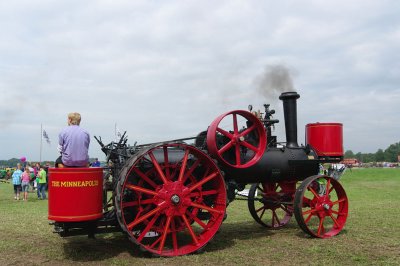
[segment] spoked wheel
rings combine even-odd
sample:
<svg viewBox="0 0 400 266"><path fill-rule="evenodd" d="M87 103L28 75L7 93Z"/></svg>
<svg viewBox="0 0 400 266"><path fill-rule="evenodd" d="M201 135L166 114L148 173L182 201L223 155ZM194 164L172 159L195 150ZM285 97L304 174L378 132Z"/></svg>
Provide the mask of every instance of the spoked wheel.
<svg viewBox="0 0 400 266"><path fill-rule="evenodd" d="M255 221L264 226L269 228L276 229L280 228L289 222L293 213L293 199L296 188L296 182L282 182L280 183L262 183L264 184L257 183L252 185L249 191L248 206L250 212Z"/></svg>
<svg viewBox="0 0 400 266"><path fill-rule="evenodd" d="M348 200L345 191L338 181L328 176L320 175L316 175L305 179L297 190L295 196L295 204L294 211L297 222L303 231L314 237L323 238L328 238L338 234L344 228L348 213Z"/></svg>
<svg viewBox="0 0 400 266"><path fill-rule="evenodd" d="M236 110L224 114L216 118L209 127L207 135L207 147L212 156L224 164L237 168L245 168L250 166L259 161L264 153L267 140L265 130L260 120L249 112L242 110Z"/></svg>
<svg viewBox="0 0 400 266"><path fill-rule="evenodd" d="M143 249L157 255L164 256L176 256L188 254L199 251L211 240L218 230L224 218L226 206L226 191L223 177L212 159L202 152L194 147L183 144L170 143L151 147L145 150L130 160L121 172L117 193L117 209L118 219L122 228L128 235L130 240L137 244Z"/></svg>

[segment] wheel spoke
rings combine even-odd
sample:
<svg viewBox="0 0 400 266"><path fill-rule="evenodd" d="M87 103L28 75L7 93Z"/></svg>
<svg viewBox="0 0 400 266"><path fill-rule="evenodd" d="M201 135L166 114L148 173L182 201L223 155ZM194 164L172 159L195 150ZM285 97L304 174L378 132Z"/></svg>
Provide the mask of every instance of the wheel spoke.
<svg viewBox="0 0 400 266"><path fill-rule="evenodd" d="M213 173L208 176L204 178L200 181L194 185L189 188L189 192L191 192L196 189L203 185L204 184L217 176L218 172L215 172Z"/></svg>
<svg viewBox="0 0 400 266"><path fill-rule="evenodd" d="M240 145L239 144L235 144L235 154L236 164L238 167L241 163L240 149Z"/></svg>
<svg viewBox="0 0 400 266"><path fill-rule="evenodd" d="M343 202L347 200L346 198L341 198L343 199L340 199L334 202L332 202L332 205L335 205L339 203Z"/></svg>
<svg viewBox="0 0 400 266"><path fill-rule="evenodd" d="M189 212L189 210L186 210L186 213L188 217L192 219L197 223L204 229L206 229L207 225L203 222L193 213Z"/></svg>
<svg viewBox="0 0 400 266"><path fill-rule="evenodd" d="M331 179L328 179L327 182L325 191L329 193L326 193L326 197L327 196L329 195L331 191L330 192Z"/></svg>
<svg viewBox="0 0 400 266"><path fill-rule="evenodd" d="M165 170L166 177L169 181L170 179L170 170L168 166L169 166L169 162L168 149L166 145L164 146L163 147L164 158Z"/></svg>
<svg viewBox="0 0 400 266"><path fill-rule="evenodd" d="M225 213L223 211L215 209L211 207L205 205L192 202L191 201L190 206L201 209L206 210L210 212L216 213L219 214Z"/></svg>
<svg viewBox="0 0 400 266"><path fill-rule="evenodd" d="M303 214L303 216L308 214L312 214L318 211L315 209L311 209L306 211L305 211L301 214Z"/></svg>
<svg viewBox="0 0 400 266"><path fill-rule="evenodd" d="M284 205L280 204L280 209L281 209L287 213L288 215L292 215L292 211L288 209L288 207Z"/></svg>
<svg viewBox="0 0 400 266"><path fill-rule="evenodd" d="M134 167L133 171L142 179L147 183L154 188L158 187L157 186L157 184L153 181L141 171L136 167Z"/></svg>
<svg viewBox="0 0 400 266"><path fill-rule="evenodd" d="M277 215L276 210L271 211L273 212L273 217L276 217L272 219L272 226L275 227L275 224L280 225L280 221ZM273 222L275 221L278 223Z"/></svg>
<svg viewBox="0 0 400 266"><path fill-rule="evenodd" d="M193 241L195 244L196 245L200 244L198 242L198 241L197 237L194 232L190 224L185 215L184 213L182 216L181 216L188 230L191 237L192 237Z"/></svg>
<svg viewBox="0 0 400 266"><path fill-rule="evenodd" d="M320 197L315 191L312 187L308 187L308 190L311 191L316 198L319 199Z"/></svg>
<svg viewBox="0 0 400 266"><path fill-rule="evenodd" d="M182 164L179 175L178 180L180 183L183 179L186 168L187 162L188 161L189 149L186 149L184 156L182 160Z"/></svg>
<svg viewBox="0 0 400 266"><path fill-rule="evenodd" d="M150 248L154 248L161 240L161 237L158 237L150 246Z"/></svg>
<svg viewBox="0 0 400 266"><path fill-rule="evenodd" d="M264 215L266 210L266 208L264 206L260 208L256 211L257 213L262 210L261 215L260 213L259 217L261 220Z"/></svg>
<svg viewBox="0 0 400 266"><path fill-rule="evenodd" d="M303 197L303 201L302 199L303 204L301 205L304 207L308 207L306 206L311 207L313 206L311 206L312 204L312 200L304 196Z"/></svg>
<svg viewBox="0 0 400 266"><path fill-rule="evenodd" d="M150 230L154 224L155 222L158 218L160 214L161 213L157 213L150 221L147 225L143 230L137 239L138 242L142 242L142 241L145 236Z"/></svg>
<svg viewBox="0 0 400 266"><path fill-rule="evenodd" d="M149 155L154 166L156 170L164 184L168 183L168 181L163 172L154 155L152 152L149 152Z"/></svg>
<svg viewBox="0 0 400 266"><path fill-rule="evenodd" d="M157 207L151 211L147 213L139 218L135 220L129 224L127 226L129 230L132 230L133 226L134 227L148 218L154 215L162 209L161 206L159 206Z"/></svg>
<svg viewBox="0 0 400 266"><path fill-rule="evenodd" d="M332 213L337 215L338 216L342 216L348 214L345 212L341 212L333 210L331 210Z"/></svg>
<svg viewBox="0 0 400 266"><path fill-rule="evenodd" d="M135 191L141 192L147 194L153 195L154 196L158 195L158 193L152 190L150 190L145 188L130 184L126 184L126 186L125 187Z"/></svg>
<svg viewBox="0 0 400 266"><path fill-rule="evenodd" d="M259 150L259 148L254 146L249 143L245 141L243 141L239 143L241 144L241 145L246 147L247 148L248 148L253 151L257 153Z"/></svg>
<svg viewBox="0 0 400 266"><path fill-rule="evenodd" d="M306 225L308 222L309 222L313 215L313 213L310 213L306 219L304 221Z"/></svg>
<svg viewBox="0 0 400 266"><path fill-rule="evenodd" d="M231 141L228 142L228 143L224 145L221 149L218 150L218 154L221 156L233 146L233 142Z"/></svg>
<svg viewBox="0 0 400 266"><path fill-rule="evenodd" d="M171 224L172 241L173 245L174 252L176 252L178 249L177 232L176 231L175 219L172 219Z"/></svg>
<svg viewBox="0 0 400 266"><path fill-rule="evenodd" d="M240 135L237 136L242 137L243 137L247 135L253 131L255 128L256 130L256 125L254 124L242 132L238 134Z"/></svg>
<svg viewBox="0 0 400 266"><path fill-rule="evenodd" d="M194 170L199 166L200 162L200 160L196 160L190 168L186 173L184 177L183 178L182 183L184 184L189 176L191 176Z"/></svg>
<svg viewBox="0 0 400 266"><path fill-rule="evenodd" d="M233 113L233 122L234 134L237 135L238 133L238 127L237 114L235 113Z"/></svg>
<svg viewBox="0 0 400 266"><path fill-rule="evenodd" d="M137 200L133 201L125 202L122 203L122 208L130 207L134 206L143 205L151 204L155 203L154 199L150 198L152 199L141 200Z"/></svg>
<svg viewBox="0 0 400 266"><path fill-rule="evenodd" d="M219 193L217 190L209 190L209 191L193 192L189 194L189 196L190 198L195 197L202 196L215 195Z"/></svg>
<svg viewBox="0 0 400 266"><path fill-rule="evenodd" d="M324 232L324 228L323 224L325 217L321 217L319 221L318 232L317 230L317 235L321 235L321 232Z"/></svg>
<svg viewBox="0 0 400 266"><path fill-rule="evenodd" d="M340 226L336 218L332 216L334 215L331 214L329 215L330 217L333 221L337 228L341 227Z"/></svg>
<svg viewBox="0 0 400 266"><path fill-rule="evenodd" d="M160 244L159 249L160 254L164 248L165 241L168 234L168 232L170 225L171 220L171 216L168 216L167 219L166 224L164 228L164 231L162 235Z"/></svg>
<svg viewBox="0 0 400 266"><path fill-rule="evenodd" d="M233 135L227 131L226 131L223 129L218 127L216 130L218 132L222 134L226 137L230 139L234 138L233 137Z"/></svg>

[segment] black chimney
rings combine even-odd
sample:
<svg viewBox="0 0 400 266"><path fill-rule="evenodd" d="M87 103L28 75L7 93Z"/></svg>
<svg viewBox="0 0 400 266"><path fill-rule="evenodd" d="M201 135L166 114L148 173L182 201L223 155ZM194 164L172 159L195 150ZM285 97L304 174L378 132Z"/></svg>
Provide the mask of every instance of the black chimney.
<svg viewBox="0 0 400 266"><path fill-rule="evenodd" d="M279 99L283 101L284 115L285 121L286 137L287 147L298 147L297 138L297 110L296 103L297 99L301 96L296 92L285 92L280 95Z"/></svg>

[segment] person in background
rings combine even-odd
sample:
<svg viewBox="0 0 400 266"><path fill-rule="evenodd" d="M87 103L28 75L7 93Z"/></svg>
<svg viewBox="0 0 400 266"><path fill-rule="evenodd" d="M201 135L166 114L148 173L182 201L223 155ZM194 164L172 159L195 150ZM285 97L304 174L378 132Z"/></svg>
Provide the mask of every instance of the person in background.
<svg viewBox="0 0 400 266"><path fill-rule="evenodd" d="M30 177L30 173L29 166L28 168L26 165L25 170L22 174L21 179L22 188L23 196L23 200L26 201L27 201L28 197L28 193L31 176Z"/></svg>
<svg viewBox="0 0 400 266"><path fill-rule="evenodd" d="M20 193L21 189L21 177L22 173L21 169L21 165L19 162L17 165L17 168L12 175L12 180L14 188L14 192L15 196L14 198L15 200L19 200Z"/></svg>
<svg viewBox="0 0 400 266"><path fill-rule="evenodd" d="M55 167L84 167L88 166L89 158L88 152L90 141L90 136L88 132L79 126L81 121L81 115L77 112L68 114L68 118L67 120L68 126L61 131L59 135L59 142L58 149L61 154L57 159L55 163Z"/></svg>
<svg viewBox="0 0 400 266"><path fill-rule="evenodd" d="M49 172L50 164L48 163L47 162L44 168L44 169L46 173L46 178L47 180L46 185L46 189L44 190L48 191L48 185L50 182L50 176Z"/></svg>
<svg viewBox="0 0 400 266"><path fill-rule="evenodd" d="M36 176L35 173L34 167L29 167L30 177L30 186L32 193L35 189L35 185L34 182L36 177L34 176Z"/></svg>
<svg viewBox="0 0 400 266"><path fill-rule="evenodd" d="M33 190L31 191L37 190L38 184L36 178L40 170L40 163L36 163L34 169L33 185Z"/></svg>
<svg viewBox="0 0 400 266"><path fill-rule="evenodd" d="M37 179L36 178L38 185L37 193L38 199L46 199L46 194L45 190L46 186L46 172L43 167L40 167L40 171L38 172Z"/></svg>
<svg viewBox="0 0 400 266"><path fill-rule="evenodd" d="M98 161L98 157L97 159L96 157L94 162L92 162L91 166L94 167L100 167L100 161Z"/></svg>

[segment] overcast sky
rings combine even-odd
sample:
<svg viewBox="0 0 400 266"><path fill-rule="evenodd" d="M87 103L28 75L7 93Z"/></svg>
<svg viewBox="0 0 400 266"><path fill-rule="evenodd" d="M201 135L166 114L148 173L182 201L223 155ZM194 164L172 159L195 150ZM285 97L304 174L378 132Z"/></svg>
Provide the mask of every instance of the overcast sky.
<svg viewBox="0 0 400 266"><path fill-rule="evenodd" d="M80 112L82 116L81 126L91 133L90 157L105 158L93 136L101 136L106 143L114 140L115 126L128 133L128 143L145 143L194 136L206 129L217 116L228 111L247 108L250 103L257 109L267 102L276 110L275 118L281 120L275 131L280 141L285 141L282 104L278 99L279 93L261 89L263 77L277 67L288 70L293 87L301 96L298 102L298 121L299 143L304 143L304 126L311 122L341 122L344 126L344 149L356 152L374 152L400 141L399 105L400 101L400 1L370 0L300 1L143 1L129 0L87 1L16 0L0 1L0 159L27 157L28 161L38 161L40 156L41 123L52 143L42 143L42 160L55 160L59 131L65 126L68 112Z"/></svg>

